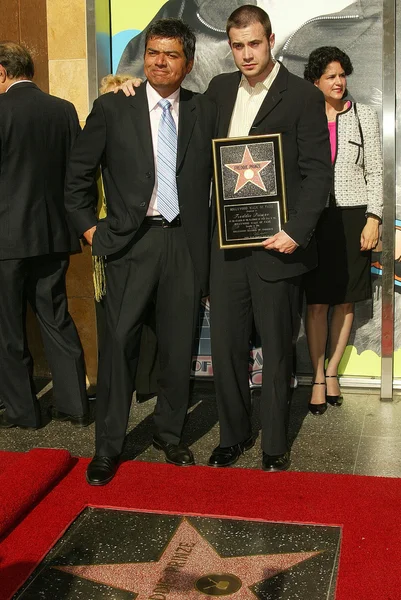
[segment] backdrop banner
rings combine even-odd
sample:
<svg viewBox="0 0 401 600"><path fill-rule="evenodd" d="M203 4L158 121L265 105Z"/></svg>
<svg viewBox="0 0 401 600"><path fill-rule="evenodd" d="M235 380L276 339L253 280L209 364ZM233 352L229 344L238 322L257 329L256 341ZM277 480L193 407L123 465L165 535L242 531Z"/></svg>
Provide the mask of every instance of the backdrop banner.
<svg viewBox="0 0 401 600"><path fill-rule="evenodd" d="M351 99L374 106L381 121L382 85L382 0L332 0L326 3L319 0L283 0L279 3L271 3L266 0L170 0L166 2L151 0L142 4L120 0L111 0L112 40L112 62L114 72L143 77L144 29L152 20L167 17L180 17L192 27L197 37L196 55L194 69L185 80L184 86L198 92L204 92L211 78L219 73L236 70L227 42L225 27L227 18L234 9L244 4L258 4L269 13L276 38L274 54L292 73L302 77L305 63L310 52L319 46L328 45L338 46L350 56L355 72L348 78L348 88ZM349 342L340 365L339 374L355 378L379 378L381 373L381 249L380 244L372 256L373 300L357 303L354 322ZM209 306L204 302L200 312L196 345L193 362L193 371L196 376L212 377L209 325ZM297 346L296 371L298 375L309 375L312 371L304 330L303 308L301 305ZM260 386L263 361L262 352L255 337L250 346L250 383ZM396 237L396 310L401 300L401 211L397 206ZM397 326L395 340L395 377L401 377L401 326ZM400 10L397 16L398 31L401 31Z"/></svg>

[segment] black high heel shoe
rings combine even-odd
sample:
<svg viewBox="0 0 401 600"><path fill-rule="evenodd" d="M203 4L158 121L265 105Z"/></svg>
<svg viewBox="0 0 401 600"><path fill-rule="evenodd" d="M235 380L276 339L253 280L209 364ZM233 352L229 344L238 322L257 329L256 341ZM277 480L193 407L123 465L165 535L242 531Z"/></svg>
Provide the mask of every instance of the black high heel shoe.
<svg viewBox="0 0 401 600"><path fill-rule="evenodd" d="M327 391L326 394L326 400L330 405L340 407L343 403L343 397L340 393L340 395L332 396L327 394ZM338 379L338 375L325 375L326 378L334 378Z"/></svg>
<svg viewBox="0 0 401 600"><path fill-rule="evenodd" d="M322 415L327 409L327 401L323 402L325 403L316 404L312 404L310 401L308 404L308 409L313 415L318 416ZM326 383L320 382L313 382L312 385L322 385L326 386ZM327 400L327 396L326 394L326 398Z"/></svg>

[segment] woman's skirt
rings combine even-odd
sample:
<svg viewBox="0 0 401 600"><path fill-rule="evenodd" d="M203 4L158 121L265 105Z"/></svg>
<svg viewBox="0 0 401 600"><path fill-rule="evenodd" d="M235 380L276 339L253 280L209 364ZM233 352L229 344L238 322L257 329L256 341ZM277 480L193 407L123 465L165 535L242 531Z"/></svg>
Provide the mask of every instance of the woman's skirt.
<svg viewBox="0 0 401 600"><path fill-rule="evenodd" d="M371 269L371 251L360 251L360 239L361 233L366 223L366 207L345 208L331 207L325 209L320 218L315 233L318 251L318 267L304 276L304 287L308 304L327 304L332 305L357 302L371 298L372 293L370 267Z"/></svg>

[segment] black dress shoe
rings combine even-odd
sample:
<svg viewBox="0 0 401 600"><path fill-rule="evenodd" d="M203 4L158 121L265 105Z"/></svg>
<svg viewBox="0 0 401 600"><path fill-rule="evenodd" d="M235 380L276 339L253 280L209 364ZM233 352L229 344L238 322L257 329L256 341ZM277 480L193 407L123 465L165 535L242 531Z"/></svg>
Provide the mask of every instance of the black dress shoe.
<svg viewBox="0 0 401 600"><path fill-rule="evenodd" d="M7 417L6 412L2 412L0 416L0 428L4 429L8 429L16 427L26 430L31 430L33 431L41 428L43 426L40 424L36 426L31 426L21 425L17 423L10 422Z"/></svg>
<svg viewBox="0 0 401 600"><path fill-rule="evenodd" d="M340 407L343 403L343 397L342 395L330 396L326 393L326 400L331 406L335 406ZM337 378L338 380L338 375L325 375L326 378Z"/></svg>
<svg viewBox="0 0 401 600"><path fill-rule="evenodd" d="M57 410L54 406L50 406L48 410L48 414L52 420L59 421L68 421L77 427L85 427L89 425L92 421L89 412L81 416L71 415Z"/></svg>
<svg viewBox="0 0 401 600"><path fill-rule="evenodd" d="M142 403L147 401L155 397L158 394L155 392L153 393L136 393L136 403Z"/></svg>
<svg viewBox="0 0 401 600"><path fill-rule="evenodd" d="M86 479L89 484L95 486L100 486L105 485L111 481L116 473L120 457L118 456L111 457L98 455L95 455L94 457L87 467L86 475Z"/></svg>
<svg viewBox="0 0 401 600"><path fill-rule="evenodd" d="M262 466L263 470L270 471L270 472L283 471L288 469L290 465L290 458L289 451L283 454L277 455L269 455L263 452L262 462Z"/></svg>
<svg viewBox="0 0 401 600"><path fill-rule="evenodd" d="M312 404L310 401L308 404L308 409L313 415L317 416L321 415L325 413L327 409L327 403L325 400L325 402L317 404ZM313 382L312 385L322 385L326 386L326 384L322 382Z"/></svg>
<svg viewBox="0 0 401 600"><path fill-rule="evenodd" d="M225 467L230 466L236 463L242 454L253 447L255 443L255 439L253 437L249 437L244 441L233 446L225 447L217 446L213 451L209 459L207 465L215 467Z"/></svg>
<svg viewBox="0 0 401 600"><path fill-rule="evenodd" d="M186 445L182 444L177 445L166 442L160 438L154 435L153 440L153 445L156 449L161 450L165 453L166 462L179 466L188 466L196 464L191 450Z"/></svg>

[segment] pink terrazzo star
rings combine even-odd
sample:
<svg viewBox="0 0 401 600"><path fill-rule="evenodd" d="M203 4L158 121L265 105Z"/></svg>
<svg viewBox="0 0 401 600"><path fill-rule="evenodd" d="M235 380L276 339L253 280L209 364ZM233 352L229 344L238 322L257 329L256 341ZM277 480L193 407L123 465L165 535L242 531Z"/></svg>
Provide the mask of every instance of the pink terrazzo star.
<svg viewBox="0 0 401 600"><path fill-rule="evenodd" d="M254 161L249 149L246 144L241 164L240 163L226 164L225 166L237 174L237 180L234 193L236 193L248 183L252 183L264 191L267 191L260 174L263 169L271 163L271 161Z"/></svg>
<svg viewBox="0 0 401 600"><path fill-rule="evenodd" d="M255 594L248 588L259 582L270 578L320 553L320 551L221 558L217 552L184 517L181 523L160 558L157 562L55 567L60 570L80 577L138 594L136 600L186 600L200 600L206 597L224 596L233 600L255 600Z"/></svg>

